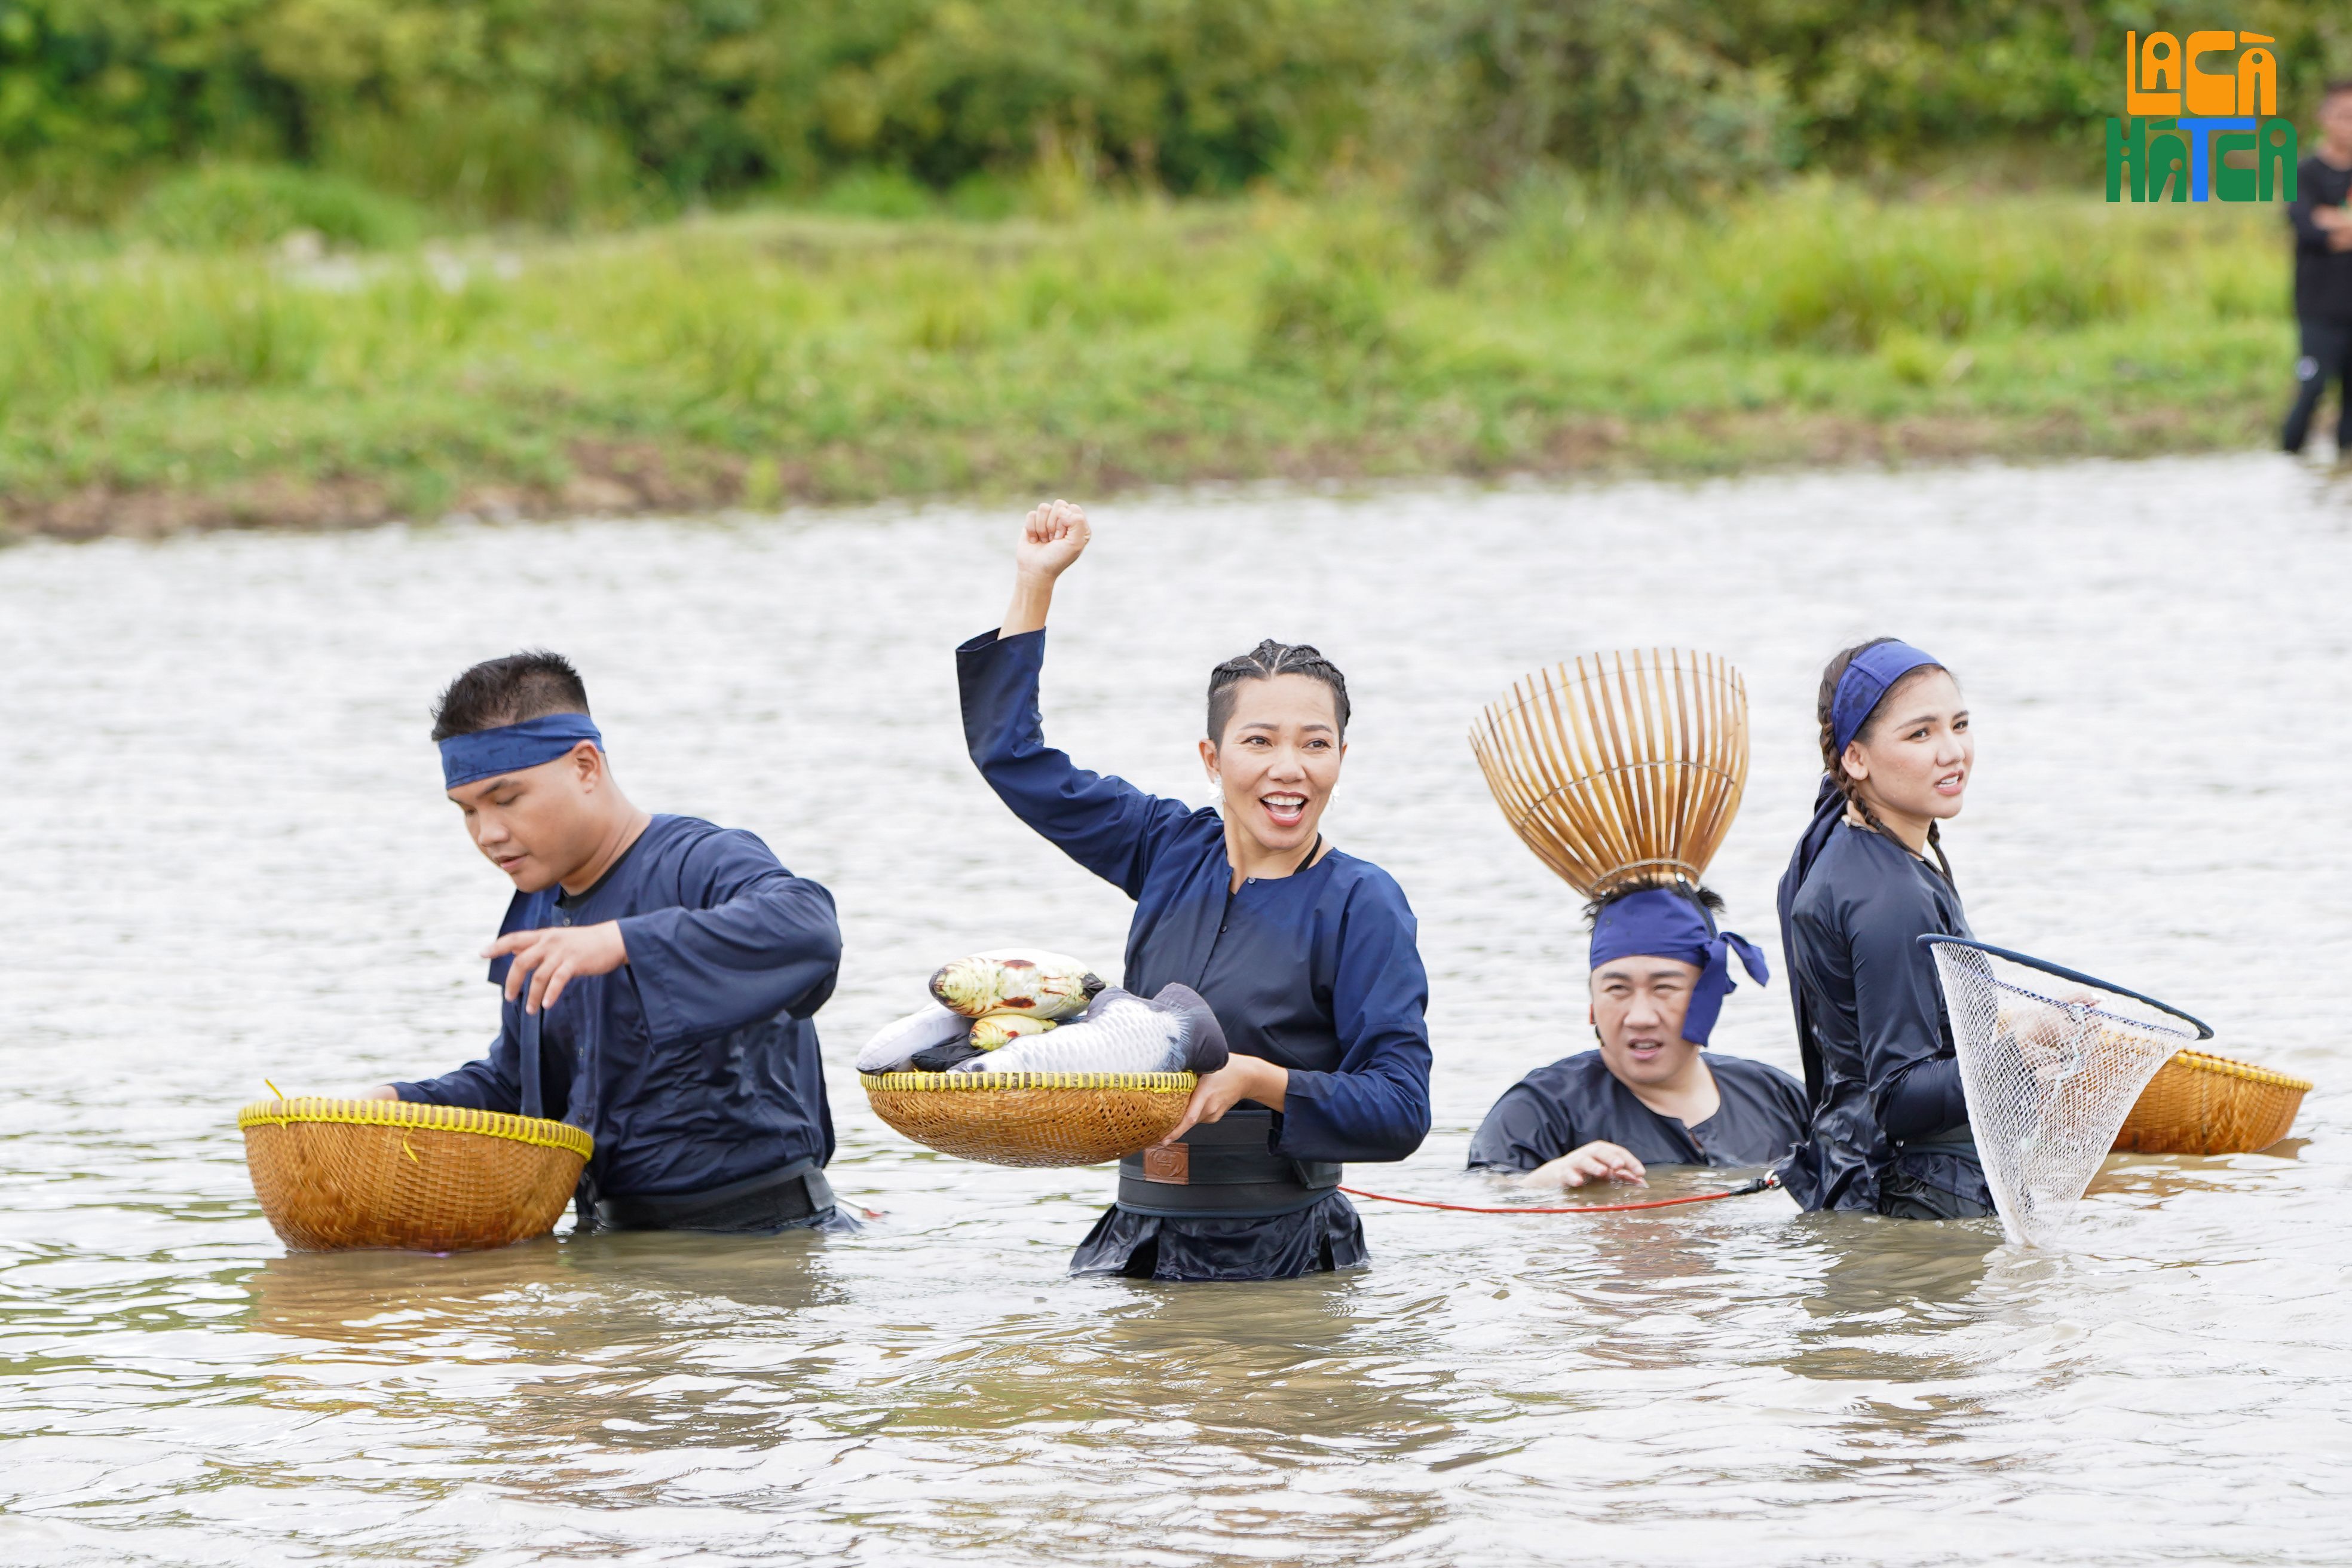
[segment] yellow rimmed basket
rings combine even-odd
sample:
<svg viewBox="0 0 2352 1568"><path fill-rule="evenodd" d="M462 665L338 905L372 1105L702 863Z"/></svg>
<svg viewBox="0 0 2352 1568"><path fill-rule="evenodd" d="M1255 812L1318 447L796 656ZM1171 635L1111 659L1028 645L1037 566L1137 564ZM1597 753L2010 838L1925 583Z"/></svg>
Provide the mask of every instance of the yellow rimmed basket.
<svg viewBox="0 0 2352 1568"><path fill-rule="evenodd" d="M1197 1079L1192 1073L959 1073L895 1072L859 1075L873 1108L885 1122L917 1143L961 1158L1021 1167L1072 1167L1100 1163L1139 1152L1160 1140L1180 1122Z"/></svg>
<svg viewBox="0 0 2352 1568"><path fill-rule="evenodd" d="M497 1247L549 1232L559 1219L593 1149L590 1134L564 1122L456 1107L382 1100L298 1098L255 1101L238 1112L251 1177L265 1215L285 1245L299 1251L379 1248L446 1252Z"/></svg>
<svg viewBox="0 0 2352 1568"><path fill-rule="evenodd" d="M2120 1130L2113 1147L2116 1152L2212 1154L2256 1152L2275 1143L2289 1133L2305 1094L2314 1087L2310 1081L2207 1053L2182 1049L2167 1061L2145 1089Z"/></svg>

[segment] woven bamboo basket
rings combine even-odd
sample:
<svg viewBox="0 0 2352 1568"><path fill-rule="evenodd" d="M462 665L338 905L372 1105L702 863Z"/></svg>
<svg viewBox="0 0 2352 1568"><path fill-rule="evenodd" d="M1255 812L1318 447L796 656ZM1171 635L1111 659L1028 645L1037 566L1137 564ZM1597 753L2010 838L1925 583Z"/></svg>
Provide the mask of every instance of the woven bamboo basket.
<svg viewBox="0 0 2352 1568"><path fill-rule="evenodd" d="M1483 711L1469 738L1487 783L1513 831L1548 867L1591 899L1627 887L1697 883L1737 815L1749 767L1748 706L1743 679L1734 667L1714 656L1680 649L1587 656L1530 675Z"/></svg>
<svg viewBox="0 0 2352 1568"><path fill-rule="evenodd" d="M2305 1094L2314 1086L2307 1080L2201 1052L2183 1050L2172 1057L2151 1079L2126 1120L2112 1148L2118 1152L2211 1154L2256 1152L2275 1143L2289 1133Z"/></svg>
<svg viewBox="0 0 2352 1568"><path fill-rule="evenodd" d="M895 1072L859 1075L875 1111L891 1127L916 1142L957 1157L1011 1166L1063 1167L1092 1165L1138 1152L1160 1140L1180 1122L1197 1079L1192 1073L961 1073Z"/></svg>
<svg viewBox="0 0 2352 1568"><path fill-rule="evenodd" d="M548 1233L561 1215L593 1146L588 1132L566 1123L462 1108L393 1101L300 1098L247 1104L238 1114L252 1179L265 1215L285 1245L299 1250L385 1248L442 1252L490 1248Z"/></svg>

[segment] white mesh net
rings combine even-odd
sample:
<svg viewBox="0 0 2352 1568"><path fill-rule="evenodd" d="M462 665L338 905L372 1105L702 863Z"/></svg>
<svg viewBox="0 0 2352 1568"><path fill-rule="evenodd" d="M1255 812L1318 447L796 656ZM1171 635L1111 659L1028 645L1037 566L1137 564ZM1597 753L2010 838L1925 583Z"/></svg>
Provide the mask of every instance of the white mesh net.
<svg viewBox="0 0 2352 1568"><path fill-rule="evenodd" d="M2062 1237L2079 1201L2142 1091L2167 1059L2210 1031L2147 1000L2091 980L1958 941L1930 941L1953 1031L1971 1129L2008 1238L2025 1246L2050 1245Z"/></svg>

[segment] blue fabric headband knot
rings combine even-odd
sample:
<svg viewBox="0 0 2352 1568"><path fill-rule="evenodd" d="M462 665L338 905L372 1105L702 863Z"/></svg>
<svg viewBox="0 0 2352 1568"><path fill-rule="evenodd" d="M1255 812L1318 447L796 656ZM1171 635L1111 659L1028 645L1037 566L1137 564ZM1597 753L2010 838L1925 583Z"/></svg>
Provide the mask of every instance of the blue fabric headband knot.
<svg viewBox="0 0 2352 1568"><path fill-rule="evenodd" d="M583 741L593 742L601 752L604 748L601 732L586 713L566 712L544 715L510 725L451 736L439 742L446 789L551 762L567 754Z"/></svg>
<svg viewBox="0 0 2352 1568"><path fill-rule="evenodd" d="M1833 696L1831 717L1834 756L1841 756L1886 692L1911 671L1926 666L1940 666L1940 661L1914 647L1897 640L1871 645L1853 657L1841 676Z"/></svg>
<svg viewBox="0 0 2352 1568"><path fill-rule="evenodd" d="M1769 984L1769 969L1759 948L1735 933L1718 931L1707 911L1694 899L1670 889L1649 889L1612 902L1599 913L1591 938L1590 962L1591 968L1629 956L1662 957L1690 963L1702 970L1685 1011L1682 1037L1692 1045L1706 1046L1726 996L1736 988L1727 959L1736 951L1748 974L1759 985Z"/></svg>

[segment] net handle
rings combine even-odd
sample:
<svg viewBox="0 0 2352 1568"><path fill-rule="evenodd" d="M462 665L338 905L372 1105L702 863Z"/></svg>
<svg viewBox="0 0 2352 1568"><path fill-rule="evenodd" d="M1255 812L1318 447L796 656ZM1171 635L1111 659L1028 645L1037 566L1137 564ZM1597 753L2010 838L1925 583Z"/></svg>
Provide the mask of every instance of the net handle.
<svg viewBox="0 0 2352 1568"><path fill-rule="evenodd" d="M1916 939L1920 946L1929 948L1943 944L1972 949L2075 983L2087 984L2146 1004L2194 1026L2200 1042L2214 1038L2214 1031L2201 1020L2179 1009L2145 994L2083 973L1975 940L1929 932Z"/></svg>

